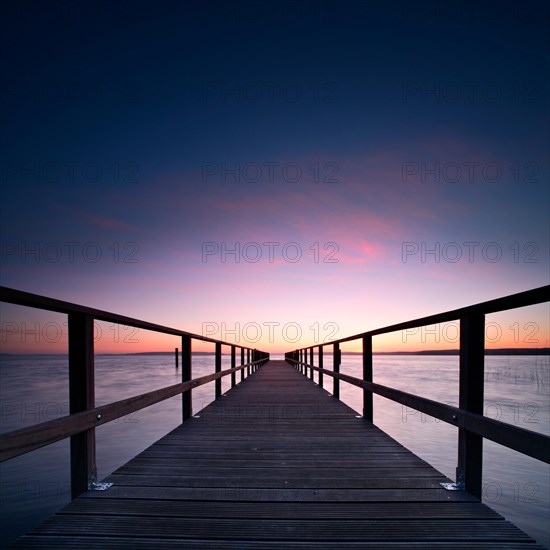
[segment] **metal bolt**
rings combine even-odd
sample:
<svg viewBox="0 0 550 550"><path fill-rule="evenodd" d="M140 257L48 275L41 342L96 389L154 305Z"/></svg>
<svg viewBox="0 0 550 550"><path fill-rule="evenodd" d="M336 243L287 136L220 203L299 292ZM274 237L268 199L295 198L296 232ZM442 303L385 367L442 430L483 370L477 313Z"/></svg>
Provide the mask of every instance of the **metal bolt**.
<svg viewBox="0 0 550 550"><path fill-rule="evenodd" d="M453 415L452 418L455 422L457 420L457 416L455 415Z"/></svg>
<svg viewBox="0 0 550 550"><path fill-rule="evenodd" d="M96 417L96 421L99 421L101 419L101 415L99 413Z"/></svg>

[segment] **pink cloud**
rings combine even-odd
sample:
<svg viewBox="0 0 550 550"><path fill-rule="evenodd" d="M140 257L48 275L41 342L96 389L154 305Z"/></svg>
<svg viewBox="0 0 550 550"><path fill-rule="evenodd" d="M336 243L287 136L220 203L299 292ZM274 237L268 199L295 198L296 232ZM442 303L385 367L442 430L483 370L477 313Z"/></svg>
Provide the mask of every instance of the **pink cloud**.
<svg viewBox="0 0 550 550"><path fill-rule="evenodd" d="M371 242L364 242L361 246L362 252L370 259L379 259L385 256L385 252L384 247L377 243Z"/></svg>
<svg viewBox="0 0 550 550"><path fill-rule="evenodd" d="M137 227L134 226L120 220L110 218L103 216L99 216L91 214L85 213L81 213L85 218L95 225L107 229L121 230L128 231L136 231Z"/></svg>

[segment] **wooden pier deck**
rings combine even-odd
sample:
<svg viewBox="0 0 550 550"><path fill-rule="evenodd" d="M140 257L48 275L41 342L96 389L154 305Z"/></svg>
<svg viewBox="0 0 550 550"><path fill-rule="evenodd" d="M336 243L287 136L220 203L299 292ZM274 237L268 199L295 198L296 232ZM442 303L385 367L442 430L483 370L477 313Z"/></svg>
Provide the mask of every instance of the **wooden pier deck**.
<svg viewBox="0 0 550 550"><path fill-rule="evenodd" d="M465 491L445 491L438 483L450 480L327 392L283 361L270 361L262 368L105 479L115 484L108 491L87 491L15 543L15 548L127 549L208 548L509 548L540 548L531 538Z"/></svg>

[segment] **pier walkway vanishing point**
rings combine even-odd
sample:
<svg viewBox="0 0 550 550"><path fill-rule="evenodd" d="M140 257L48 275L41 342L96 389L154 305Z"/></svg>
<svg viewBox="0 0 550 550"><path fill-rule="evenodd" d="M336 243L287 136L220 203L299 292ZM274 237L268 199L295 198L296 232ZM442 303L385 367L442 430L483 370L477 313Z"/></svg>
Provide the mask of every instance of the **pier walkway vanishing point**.
<svg viewBox="0 0 550 550"><path fill-rule="evenodd" d="M242 349L240 365L221 372L219 347L216 343L216 374L118 402L117 414L108 405L72 413L68 417L1 436L2 460L67 436L71 437L71 457L82 458L82 446L90 464L96 457L79 437L94 430L82 428L94 419L101 423L135 408L143 408L154 393L156 401L183 392L184 419L191 401L184 399L190 388L215 380L217 399L106 478L113 485L106 490L83 490L66 506L16 542L14 548L98 549L235 548L501 548L514 549L541 548L531 538L466 490L446 490L440 483L451 481L375 426L366 416L361 416L306 376L321 369L307 362L307 350L289 353L286 361L270 361L267 355L252 349L252 360L245 363ZM460 430L497 440L522 439L509 445L525 447L525 453L548 462L548 438L492 419L482 420L465 408L454 408L453 420L446 418L447 408L415 396L419 410L429 410L447 422L459 421ZM59 311L77 307L85 316L105 319L113 315L41 297L42 308ZM520 294L504 303L539 303L548 296L548 287ZM38 297L3 288L2 300L14 303L33 301ZM325 376L359 385L360 380L324 369ZM231 375L233 387L223 396L219 382L222 376ZM79 483L81 468L76 460L72 460L73 482ZM367 382L364 386L381 395L388 388ZM83 350L73 342L68 355L74 359ZM399 392L390 398L402 403L412 396ZM76 335L79 325L74 313L68 317ZM461 313L474 315L477 311L464 308ZM236 363L235 348L232 344L232 366ZM94 336L87 323L88 342ZM73 380L74 392L82 382ZM373 352L367 345L365 358ZM134 326L145 322L133 320Z"/></svg>

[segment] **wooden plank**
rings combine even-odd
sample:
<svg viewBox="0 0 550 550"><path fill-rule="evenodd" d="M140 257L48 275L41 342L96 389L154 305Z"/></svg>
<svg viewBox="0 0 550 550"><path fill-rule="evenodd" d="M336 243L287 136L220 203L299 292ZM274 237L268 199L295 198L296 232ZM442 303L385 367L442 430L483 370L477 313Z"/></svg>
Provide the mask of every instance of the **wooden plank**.
<svg viewBox="0 0 550 550"><path fill-rule="evenodd" d="M423 475L416 475L412 476L395 474L388 474L383 478L374 477L354 478L326 478L316 477L304 479L289 477L285 479L268 477L262 478L243 477L235 478L227 477L205 476L201 478L178 475L156 475L152 473L148 475L124 474L114 474L104 479L117 485L126 485L148 487L228 487L251 488L278 488L278 487L303 489L307 488L316 489L326 489L330 488L345 489L356 489L383 488L398 489L402 487L440 489L439 483L451 481L443 476L430 475L426 471Z"/></svg>
<svg viewBox="0 0 550 550"><path fill-rule="evenodd" d="M407 519L425 517L443 519L465 518L476 519L500 519L500 515L488 507L466 502L439 503L423 502L396 503L378 502L362 503L340 502L319 502L315 507L305 506L299 502L287 502L284 507L272 502L247 502L164 500L96 499L89 498L75 500L59 513L70 514L120 515L195 517L266 519L283 518L290 519L307 518L346 519Z"/></svg>
<svg viewBox="0 0 550 550"><path fill-rule="evenodd" d="M130 466L168 468L176 467L183 468L188 472L194 468L202 471L206 469L211 471L216 467L224 467L234 472L238 469L247 468L251 461L250 455L241 455L241 459L234 459L223 457L192 459L171 456L167 457L153 456L146 457L140 456L133 460L131 465L120 467L125 468ZM346 459L342 466L347 469L361 469L399 467L430 467L426 463L417 457L394 453L392 454L382 454L375 458L350 460ZM300 458L288 458L283 456L279 459L262 459L254 456L253 462L256 467L260 468L291 469L296 470L301 468L312 469L319 473L324 470L328 472L340 469L342 465L342 460L326 459L309 460L306 466Z"/></svg>
<svg viewBox="0 0 550 550"><path fill-rule="evenodd" d="M334 542L312 541L287 541L283 543L277 541L255 540L224 540L168 539L154 538L140 539L133 537L127 538L123 537L103 538L100 543L97 536L81 536L77 538L54 536L24 536L13 548L26 549L31 548L39 550L61 549L68 550L95 550L99 548L103 550L148 550L152 548L160 550L179 550L183 547L187 550L256 550L260 547L267 549L295 548L302 550L335 549ZM398 541L386 542L382 541L370 542L354 542L338 541L338 548L343 548L348 550L389 548L406 550L410 548L425 550L464 550L474 548L481 550L544 550L542 546L533 544L526 545L521 543L509 542L478 542L474 543L464 542L438 542L428 541L416 542L412 541L402 542Z"/></svg>
<svg viewBox="0 0 550 550"><path fill-rule="evenodd" d="M107 491L86 493L78 498L119 499L136 499L151 500L155 499L203 501L227 501L236 502L247 501L260 502L267 501L281 504L285 506L290 502L302 502L311 507L312 503L329 502L339 503L350 502L354 503L377 502L401 503L406 502L432 502L437 503L462 502L474 502L479 505L478 499L464 491L446 491L440 487L439 479L434 481L423 480L416 483L410 481L406 484L394 481L395 487L362 489L352 488L303 488L291 486L279 487L244 487L234 484L224 487L182 487L122 485L124 479Z"/></svg>
<svg viewBox="0 0 550 550"><path fill-rule="evenodd" d="M527 535L508 522L501 520L462 519L458 521L444 519L378 520L341 519L337 521L315 520L282 520L203 518L179 518L169 517L88 515L83 522L82 517L68 514L57 514L45 521L35 530L35 534L50 534L71 536L92 535L97 537L118 536L135 537L138 524L141 537L176 538L186 538L212 540L223 539L285 541L289 540L351 541L405 541L409 540L426 541L466 541L470 542L491 541L509 542L530 540Z"/></svg>

